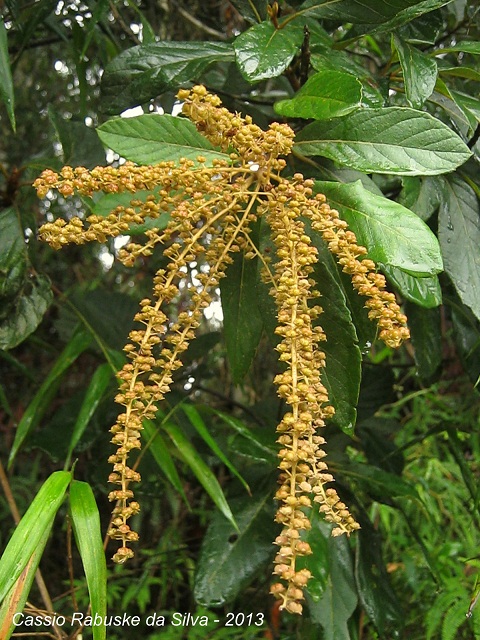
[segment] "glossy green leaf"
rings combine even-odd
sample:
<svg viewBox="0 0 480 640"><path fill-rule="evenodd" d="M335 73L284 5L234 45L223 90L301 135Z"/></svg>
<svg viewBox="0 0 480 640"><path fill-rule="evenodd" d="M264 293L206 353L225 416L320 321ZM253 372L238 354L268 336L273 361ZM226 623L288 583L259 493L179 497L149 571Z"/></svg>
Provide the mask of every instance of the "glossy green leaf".
<svg viewBox="0 0 480 640"><path fill-rule="evenodd" d="M418 177L402 176L402 189L398 197L398 202L418 215L424 221L428 220L431 216L438 208L440 203L443 186L443 178L436 176Z"/></svg>
<svg viewBox="0 0 480 640"><path fill-rule="evenodd" d="M450 172L470 158L471 152L462 140L447 126L429 114L408 108L389 107L377 109L364 109L330 121L317 121L304 128L296 137L295 151L307 156L325 156L335 161L360 171L404 175L434 175Z"/></svg>
<svg viewBox="0 0 480 640"><path fill-rule="evenodd" d="M277 29L272 22L268 21L253 26L235 39L234 47L237 64L244 78L253 83L261 80L279 76L288 66L300 47L304 37L303 24L289 22L284 28Z"/></svg>
<svg viewBox="0 0 480 640"><path fill-rule="evenodd" d="M378 0L339 0L335 2L328 0L306 0L296 13L322 18L338 19L360 25L365 25L373 29L385 31L409 22L415 18L447 4L451 0L425 0L421 3L416 0L392 0L388 2L382 2Z"/></svg>
<svg viewBox="0 0 480 640"><path fill-rule="evenodd" d="M332 528L320 522L316 532L320 530L326 541L328 553L328 565L329 569L322 595L318 601L309 598L308 604L311 618L315 625L320 625L323 629L323 640L352 640L348 628L348 622L357 606L358 598L354 580L353 566L350 549L345 536L337 537L327 536ZM309 556L306 565L308 569L317 558ZM310 590L308 586L307 591L310 595Z"/></svg>
<svg viewBox="0 0 480 640"><path fill-rule="evenodd" d="M438 276L422 277L419 278L408 274L397 268L386 265L381 265L382 270L389 280L394 284L396 289L401 293L402 297L424 308L431 308L439 306L442 302L442 293Z"/></svg>
<svg viewBox="0 0 480 640"><path fill-rule="evenodd" d="M392 588L382 555L381 537L366 518L361 521L361 530L356 534L357 539L355 557L355 578L360 601L366 613L373 623L380 637L388 637L394 639L400 638L401 631L403 624L403 615L399 601Z"/></svg>
<svg viewBox="0 0 480 640"><path fill-rule="evenodd" d="M320 317L320 324L329 338L319 346L326 355L326 365L322 373L322 380L328 390L329 400L336 410L332 421L348 434L352 434L356 419L356 408L359 393L361 376L361 354L354 325L352 319L334 260L323 242L317 234L313 234L313 243L319 252L319 262L315 265L313 275L322 296L316 302L324 309Z"/></svg>
<svg viewBox="0 0 480 640"><path fill-rule="evenodd" d="M312 118L321 120L346 115L361 106L362 100L362 84L357 78L350 74L331 70L323 70L310 77L305 84L295 95L292 99L279 101L274 106L276 112L281 115L289 117Z"/></svg>
<svg viewBox="0 0 480 640"><path fill-rule="evenodd" d="M91 613L92 617L99 616L104 620L107 612L107 570L98 508L90 485L84 482L73 480L70 487L70 511L75 538L82 562L85 574L90 599ZM93 625L93 640L106 640L106 627L104 623Z"/></svg>
<svg viewBox="0 0 480 640"><path fill-rule="evenodd" d="M13 462L15 456L30 432L37 426L45 413L57 389L63 375L83 351L85 351L91 342L91 336L87 334L82 330L77 330L68 343L53 366L51 370L25 411L18 425L9 458L9 467Z"/></svg>
<svg viewBox="0 0 480 640"><path fill-rule="evenodd" d="M252 580L260 569L272 559L276 549L272 544L277 528L273 520L274 511L271 491L267 490L251 498L235 498L231 500L232 511L238 526L238 531L219 513L214 514L204 539L196 572L194 590L195 600L202 605L214 607L233 601L237 595L244 592L245 588Z"/></svg>
<svg viewBox="0 0 480 640"><path fill-rule="evenodd" d="M160 427L150 420L144 420L142 424L144 428L144 439L147 444L143 448L149 450L159 468L171 484L178 492L182 497L189 509L190 507L183 486L174 462L169 450L168 445L160 433Z"/></svg>
<svg viewBox="0 0 480 640"><path fill-rule="evenodd" d="M372 193L364 188L360 181L349 184L316 181L315 189L325 194L330 205L338 209L356 235L359 243L367 248L369 257L374 261L397 267L408 274L415 276L433 275L442 271L443 267L438 243L436 238L429 228L417 215L395 202Z"/></svg>
<svg viewBox="0 0 480 640"><path fill-rule="evenodd" d="M228 159L228 155L215 150L209 141L198 132L194 124L186 119L169 115L147 114L130 118L114 118L101 125L97 130L101 140L107 146L128 160L141 164L153 164L165 161L178 161L181 157L196 161L197 156L203 156L209 161L218 158Z"/></svg>
<svg viewBox="0 0 480 640"><path fill-rule="evenodd" d="M7 32L3 18L0 18L0 96L6 107L7 113L13 130L16 131L16 124L14 110L14 93L13 82L8 49Z"/></svg>
<svg viewBox="0 0 480 640"><path fill-rule="evenodd" d="M407 304L406 311L411 337L418 374L422 380L428 380L433 376L440 366L442 361L442 342L441 317L439 309L423 309L419 308L415 305Z"/></svg>
<svg viewBox="0 0 480 640"><path fill-rule="evenodd" d="M9 315L2 321L0 321L0 349L9 349L13 348L25 340L29 335L35 331L42 320L53 299L50 280L45 275L37 275L27 282L24 288L12 305L9 308Z"/></svg>
<svg viewBox="0 0 480 640"><path fill-rule="evenodd" d="M477 197L472 188L457 175L447 178L443 200L440 207L438 223L438 234L445 266L445 270L451 279L459 296L463 303L470 307L476 317L480 319L480 254L478 249L480 245L480 209Z"/></svg>
<svg viewBox="0 0 480 640"><path fill-rule="evenodd" d="M18 524L0 559L0 574L3 578L0 582L0 603L5 598L26 567L43 538L45 533L50 530L57 511L64 499L65 493L71 479L71 473L64 471L56 471L44 483L33 500L27 511Z"/></svg>
<svg viewBox="0 0 480 640"><path fill-rule="evenodd" d="M259 22L266 19L267 13L267 0L231 0L231 4L237 9L242 17L247 21L252 23Z"/></svg>
<svg viewBox="0 0 480 640"><path fill-rule="evenodd" d="M104 113L117 114L126 109L149 101L165 91L179 88L198 78L211 63L233 61L234 57L232 45L228 43L200 41L185 42L165 41L131 47L120 54L107 66L102 77L101 90L101 102Z"/></svg>
<svg viewBox="0 0 480 640"><path fill-rule="evenodd" d="M449 76L460 77L464 78L478 82L480 81L480 72L470 67L446 66L440 66L438 69L439 74L443 77L444 76Z"/></svg>
<svg viewBox="0 0 480 640"><path fill-rule="evenodd" d="M218 458L238 479L248 492L251 493L247 483L238 471L235 466L220 448L215 439L211 434L205 422L197 409L194 405L183 403L181 409L185 414L192 425L200 436Z"/></svg>
<svg viewBox="0 0 480 640"><path fill-rule="evenodd" d="M406 98L409 105L414 108L420 109L426 100L432 93L435 87L437 76L437 65L435 60L423 53L418 49L394 34L392 40L398 55L403 74Z"/></svg>
<svg viewBox="0 0 480 640"><path fill-rule="evenodd" d="M226 270L226 277L220 281L222 308L224 317L223 326L228 361L233 381L237 384L241 383L250 368L259 344L263 328L263 315L258 303L257 285L258 281L258 271L257 260L248 260L242 253L236 255Z"/></svg>
<svg viewBox="0 0 480 640"><path fill-rule="evenodd" d="M0 308L0 318L6 317L7 313L8 305L15 297L21 288L25 280L27 269L27 255L25 242L18 214L13 207L6 207L0 211L0 300L3 308Z"/></svg>
<svg viewBox="0 0 480 640"><path fill-rule="evenodd" d="M461 41L454 45L448 45L435 50L433 53L437 55L439 54L443 54L447 52L461 52L473 54L480 55L480 42L476 41Z"/></svg>
<svg viewBox="0 0 480 640"><path fill-rule="evenodd" d="M166 422L164 425L165 430L178 450L179 454L185 461L204 488L224 517L229 521L234 528L238 528L223 491L216 477L186 436L177 426L170 422Z"/></svg>
<svg viewBox="0 0 480 640"><path fill-rule="evenodd" d="M65 463L65 470L69 466L72 454L75 447L78 443L86 429L105 392L113 378L113 372L109 363L104 363L97 368L92 377L86 391L85 396L80 409L78 413L72 433Z"/></svg>

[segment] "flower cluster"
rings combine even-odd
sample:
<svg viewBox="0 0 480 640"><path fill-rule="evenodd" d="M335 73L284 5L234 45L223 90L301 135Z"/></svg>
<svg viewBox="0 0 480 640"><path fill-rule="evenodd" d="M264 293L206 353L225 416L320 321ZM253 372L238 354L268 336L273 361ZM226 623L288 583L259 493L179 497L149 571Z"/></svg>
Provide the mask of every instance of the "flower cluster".
<svg viewBox="0 0 480 640"><path fill-rule="evenodd" d="M310 528L309 511L315 502L333 528L332 535L349 534L359 527L331 484L334 480L325 463L324 439L320 431L334 411L321 377L326 357L320 346L326 337L319 323L322 310L315 300L320 296L311 273L319 256L305 227L306 219L321 235L360 295L365 296L370 318L378 322L380 338L394 348L409 336L406 321L393 295L385 290L385 281L347 226L327 204L323 195L313 193L313 182L298 174L289 179L281 176L293 144L294 133L287 125L274 123L264 132L247 117L234 114L222 107L219 98L200 85L177 95L184 103L183 112L212 144L224 151L227 159L216 159L208 167L205 157L140 167L128 162L119 167L76 168L64 167L59 174L46 170L34 183L41 198L54 188L63 195L131 192L130 206L118 206L106 217L95 215L46 223L40 230L41 237L57 250L68 243L101 242L129 231L130 226L168 214L169 224L146 229L141 242L129 243L118 255L124 264L131 267L139 256L149 256L159 244L169 263L155 274L152 296L143 300L135 319L142 327L131 332L125 349L128 361L119 373L119 392L115 401L123 408L111 430L117 450L110 458L113 468L109 481L118 487L109 496L116 504L108 534L121 544L113 560L123 562L134 554L128 544L139 538L127 521L140 510L130 485L140 480L139 473L128 465L129 452L141 446L142 421L153 417L173 381L173 376L189 343L234 252L244 250L247 257L259 256L265 264L278 312L279 360L284 369L275 377L278 393L289 407L277 428L280 450L277 522L281 524L274 572L279 580L271 590L281 601L281 607L293 613L302 613L303 589L311 576L309 570L296 568L296 558L312 553L301 532ZM277 252L272 271L250 237L250 225L259 216L266 217ZM166 313L180 295L179 284L190 261L197 260L205 266L189 289L189 306L173 320Z"/></svg>

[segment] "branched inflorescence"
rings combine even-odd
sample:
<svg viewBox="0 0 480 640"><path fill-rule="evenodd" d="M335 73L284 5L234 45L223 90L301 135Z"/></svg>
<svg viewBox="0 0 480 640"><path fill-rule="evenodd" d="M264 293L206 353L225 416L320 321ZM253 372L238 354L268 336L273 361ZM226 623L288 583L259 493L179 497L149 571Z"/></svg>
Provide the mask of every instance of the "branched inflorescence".
<svg viewBox="0 0 480 640"><path fill-rule="evenodd" d="M127 522L140 508L130 486L141 478L128 464L130 450L139 448L143 419L152 418L172 383L174 371L181 366L181 358L200 323L204 307L208 306L233 252L244 250L248 258L259 254L249 236L250 226L260 215L265 217L271 229L277 257L269 274L278 311L279 359L284 368L275 378L279 395L289 407L277 428L280 464L277 520L281 525L274 573L281 580L272 586L272 591L281 601L281 607L293 613L302 613L303 589L311 576L309 570L296 568L296 558L312 553L301 532L310 528L309 510L314 502L333 525L332 535L348 534L359 527L331 484L333 480L325 462L321 429L334 412L320 376L326 360L321 346L326 337L318 321L322 310L314 301L320 295L311 276L318 254L305 228L305 219L320 234L359 294L367 297L368 316L379 325L379 336L388 346L397 347L408 337L406 319L375 266L336 211L330 208L321 194L313 195L313 182L299 174L287 179L280 174L286 165L284 158L292 151L294 134L288 125L274 123L264 132L248 116L242 117L221 107L220 99L201 86L178 92L185 114L208 140L226 155L207 164L206 158L165 162L152 166L138 166L128 162L118 167L98 167L92 170L64 167L59 174L46 170L34 183L41 198L54 188L64 196L132 192L130 207L118 206L107 217L92 215L83 220L78 217L44 224L39 235L57 250L68 243L104 242L110 237L128 234L130 226L169 214L168 226L146 229L143 243L130 243L119 252L119 260L131 267L139 257L149 256L160 244L169 264L156 273L151 299L143 299L135 319L142 327L131 331L125 351L129 360L119 373L119 392L115 401L123 408L111 430L117 450L110 458L113 468L109 481L117 486L108 497L116 503L109 535L121 543L113 559L121 563L134 555L128 544L139 538ZM189 263L197 259L204 267L189 288L189 307L181 311L173 321L165 313L180 295L179 285ZM152 192L145 198L133 197L139 191Z"/></svg>

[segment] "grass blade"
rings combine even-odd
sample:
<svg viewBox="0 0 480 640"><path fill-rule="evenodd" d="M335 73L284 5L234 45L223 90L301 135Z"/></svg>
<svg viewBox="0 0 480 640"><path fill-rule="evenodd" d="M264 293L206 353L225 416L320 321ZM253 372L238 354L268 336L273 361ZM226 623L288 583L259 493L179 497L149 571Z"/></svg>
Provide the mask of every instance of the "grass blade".
<svg viewBox="0 0 480 640"><path fill-rule="evenodd" d="M70 510L75 538L83 564L91 603L91 614L94 619L99 616L104 620L106 615L107 607L107 596L106 592L107 576L106 562L101 532L99 513L91 487L88 483L73 480L70 489ZM106 629L105 624L93 625L93 640L106 640Z"/></svg>
<svg viewBox="0 0 480 640"><path fill-rule="evenodd" d="M38 424L48 407L52 398L56 391L62 376L78 357L89 345L91 341L91 336L82 329L78 329L74 334L58 358L50 372L26 410L17 428L14 442L11 449L8 464L8 468L10 468L18 451L31 430Z"/></svg>
<svg viewBox="0 0 480 640"><path fill-rule="evenodd" d="M0 560L0 602L3 601L30 561L35 551L40 545L46 532L50 530L57 511L62 503L67 487L71 480L71 473L64 471L56 471L45 482L40 489L29 508L17 526Z"/></svg>
<svg viewBox="0 0 480 640"><path fill-rule="evenodd" d="M182 431L175 425L169 422L163 426L184 459L190 467L192 471L212 499L215 504L223 514L238 531L238 527L218 480Z"/></svg>
<svg viewBox="0 0 480 640"><path fill-rule="evenodd" d="M109 363L104 363L98 367L93 375L88 387L74 426L65 464L64 468L66 469L70 466L70 462L73 450L82 436L90 421L108 386L110 381L113 377L113 372Z"/></svg>
<svg viewBox="0 0 480 640"><path fill-rule="evenodd" d="M202 417L194 405L187 404L182 404L182 409L191 423L202 438L212 451L239 480L245 488L249 495L251 495L250 487L234 466L220 448L215 440L210 433Z"/></svg>

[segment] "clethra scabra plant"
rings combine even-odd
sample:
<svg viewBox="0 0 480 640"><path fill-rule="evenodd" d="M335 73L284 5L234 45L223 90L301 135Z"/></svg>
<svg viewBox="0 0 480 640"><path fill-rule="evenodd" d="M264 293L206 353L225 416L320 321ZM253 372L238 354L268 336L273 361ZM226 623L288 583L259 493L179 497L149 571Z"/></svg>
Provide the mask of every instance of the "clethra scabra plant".
<svg viewBox="0 0 480 640"><path fill-rule="evenodd" d="M260 257L277 307L280 371L274 381L288 408L278 427L280 468L276 521L282 525L274 571L278 581L270 589L289 613L302 613L303 590L311 576L307 569L296 569L296 559L312 552L300 533L310 527L309 510L315 502L328 522L333 523L332 535L349 534L360 527L331 485L334 479L326 466L322 428L334 412L321 379L326 356L320 347L326 336L318 321L322 308L313 302L319 297L311 272L319 256L304 223L318 231L359 294L365 296L369 317L379 325L379 338L392 347L398 347L409 335L405 319L392 293L385 290L385 281L336 210L330 208L322 194L313 194L314 182L297 173L291 177L283 175L294 140L293 130L286 124L272 123L266 132L253 123L250 116L242 117L222 107L220 99L201 86L179 91L178 99L183 102L183 114L194 122L199 132L229 157L207 163L205 156L143 167L127 162L119 167L76 168L64 167L58 174L47 169L34 183L40 198L54 189L64 196L132 192L130 207L118 206L107 216L76 217L43 224L39 236L57 250L68 243L102 242L128 232L130 226L169 213L167 228L147 228L143 242L127 244L118 255L123 264L131 267L137 258L151 255L160 244L169 264L156 273L151 298L142 300L135 319L143 328L131 331L125 350L129 360L118 374L120 388L115 400L122 408L111 431L117 450L109 459L114 467L108 481L117 486L108 496L115 504L109 536L120 543L113 560L121 564L134 555L129 545L139 538L127 522L140 508L131 488L141 476L129 466L129 451L141 448L142 420L154 417L159 404L170 390L174 371L181 366L182 353L186 350L234 252L243 251L247 258ZM189 306L172 322L165 313L179 295L179 285L187 265L194 259L209 267L195 277L201 282L188 290ZM262 215L270 227L277 257L271 262L261 255L250 236L251 225ZM138 190L155 191L144 200L133 197Z"/></svg>

